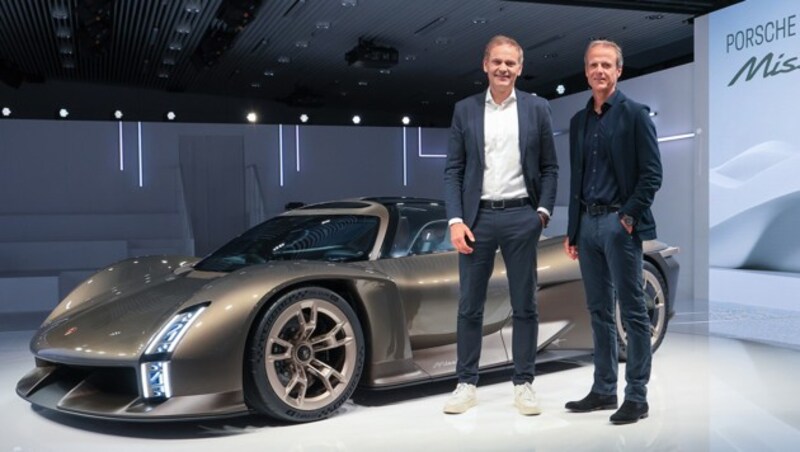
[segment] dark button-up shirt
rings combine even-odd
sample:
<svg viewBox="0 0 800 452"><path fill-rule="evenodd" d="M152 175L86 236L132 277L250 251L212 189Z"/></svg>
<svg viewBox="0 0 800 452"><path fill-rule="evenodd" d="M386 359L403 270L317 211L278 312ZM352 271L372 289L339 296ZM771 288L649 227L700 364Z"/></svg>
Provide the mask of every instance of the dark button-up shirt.
<svg viewBox="0 0 800 452"><path fill-rule="evenodd" d="M584 141L584 160L582 191L582 201L587 204L610 205L619 205L619 192L612 166L610 150L611 131L615 127L610 122L608 112L614 105L617 95L616 91L601 107L601 113L597 114L594 109L594 98L589 99L586 109L586 123Z"/></svg>

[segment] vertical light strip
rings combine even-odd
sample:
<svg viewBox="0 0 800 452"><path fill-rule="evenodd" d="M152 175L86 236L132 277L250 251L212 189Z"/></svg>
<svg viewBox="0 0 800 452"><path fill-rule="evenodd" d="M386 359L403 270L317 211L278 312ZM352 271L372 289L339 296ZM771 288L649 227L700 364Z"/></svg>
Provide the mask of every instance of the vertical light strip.
<svg viewBox="0 0 800 452"><path fill-rule="evenodd" d="M418 156L421 158L444 158L447 156L444 154L426 154L423 152L422 135L422 128L418 126Z"/></svg>
<svg viewBox="0 0 800 452"><path fill-rule="evenodd" d="M119 121L118 126L118 137L119 159L119 170L124 172L124 149L123 130L123 126L122 121Z"/></svg>
<svg viewBox="0 0 800 452"><path fill-rule="evenodd" d="M138 164L139 168L138 172L139 180L139 187L143 187L143 180L142 157L142 126L141 121L137 122L138 130Z"/></svg>
<svg viewBox="0 0 800 452"><path fill-rule="evenodd" d="M282 124L279 124L279 164L280 176L279 181L281 187L285 186L284 185L284 172L283 149L283 137Z"/></svg>
<svg viewBox="0 0 800 452"><path fill-rule="evenodd" d="M407 141L406 128L405 125L402 129L403 137L403 185L407 187Z"/></svg>
<svg viewBox="0 0 800 452"><path fill-rule="evenodd" d="M299 129L299 125L295 125L295 133L296 155L296 171L300 173L300 148Z"/></svg>

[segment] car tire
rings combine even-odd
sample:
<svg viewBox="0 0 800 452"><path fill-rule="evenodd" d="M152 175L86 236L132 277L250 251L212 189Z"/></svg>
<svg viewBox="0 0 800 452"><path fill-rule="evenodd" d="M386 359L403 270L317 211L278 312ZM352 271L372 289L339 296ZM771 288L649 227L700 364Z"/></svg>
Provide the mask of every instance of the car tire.
<svg viewBox="0 0 800 452"><path fill-rule="evenodd" d="M669 319L667 302L668 304L667 284L656 266L645 260L643 267L643 282L645 301L651 324L651 349L653 353L658 349L662 342L666 333ZM616 307L615 320L617 331L619 361L627 361L627 336L620 312L619 303L615 303Z"/></svg>
<svg viewBox="0 0 800 452"><path fill-rule="evenodd" d="M311 422L329 417L351 396L359 381L365 360L365 347L362 329L354 310L341 296L330 290L318 287L305 287L288 292L271 305L260 319L249 343L245 388L245 400L248 406L256 412L289 422Z"/></svg>

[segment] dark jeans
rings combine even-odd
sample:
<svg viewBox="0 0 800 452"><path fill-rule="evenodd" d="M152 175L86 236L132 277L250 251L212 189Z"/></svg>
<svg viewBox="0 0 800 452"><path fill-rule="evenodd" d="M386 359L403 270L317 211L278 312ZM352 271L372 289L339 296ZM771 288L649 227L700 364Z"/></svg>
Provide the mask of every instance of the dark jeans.
<svg viewBox="0 0 800 452"><path fill-rule="evenodd" d="M622 226L617 213L594 216L582 213L577 241L580 266L586 294L587 305L591 315L594 344L594 383L591 391L604 395L617 394L618 347L615 314L614 289L616 289L623 324L627 333L627 351L625 400L645 403L651 367L651 326L645 303L642 285L642 242L635 234L629 235Z"/></svg>
<svg viewBox="0 0 800 452"><path fill-rule="evenodd" d="M483 316L488 284L493 271L496 252L499 246L504 259L509 286L509 292L513 315L512 352L514 366L513 383L520 384L533 381L538 334L538 314L535 298L536 276L536 255L538 240L542 230L540 218L532 206L499 210L481 209L472 231L476 239L473 253L468 255L459 254L460 290L457 331L457 374L460 382L476 384L478 380L478 369L482 340Z"/></svg>

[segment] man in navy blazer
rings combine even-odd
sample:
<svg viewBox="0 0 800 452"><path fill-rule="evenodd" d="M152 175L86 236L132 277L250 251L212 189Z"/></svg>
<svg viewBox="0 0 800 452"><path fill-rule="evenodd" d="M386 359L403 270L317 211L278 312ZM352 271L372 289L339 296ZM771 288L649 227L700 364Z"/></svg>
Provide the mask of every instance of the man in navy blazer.
<svg viewBox="0 0 800 452"><path fill-rule="evenodd" d="M564 241L565 250L572 259L579 259L588 307L592 322L594 346L594 382L590 392L584 399L568 402L565 407L575 413L617 408L617 382L618 342L615 323L615 293L627 339L626 387L624 404L609 419L616 424L632 423L648 416L646 384L649 380L651 365L651 329L642 286L642 240L656 239L656 226L650 207L662 181L662 169L655 127L649 115L649 108L628 98L615 87L623 67L622 50L612 41L598 40L590 43L585 54L585 73L592 90L592 96L585 108L576 113L570 123L570 151L571 173L568 224L568 236Z"/></svg>
<svg viewBox="0 0 800 452"><path fill-rule="evenodd" d="M532 415L541 413L532 390L538 331L538 314L535 299L537 242L550 217L555 202L558 168L554 146L549 104L543 99L515 89L514 84L522 69L523 51L519 44L508 36L494 36L487 45L484 53L483 68L487 75L489 87L488 91L466 98L456 104L450 132L444 178L446 207L450 225L451 241L459 253L460 291L457 326L457 364L458 386L444 406L444 413L463 413L477 403L476 390L482 338L483 312L489 279L492 275L497 248L501 250L505 263L513 316L512 350L514 366L514 403L521 414Z"/></svg>

